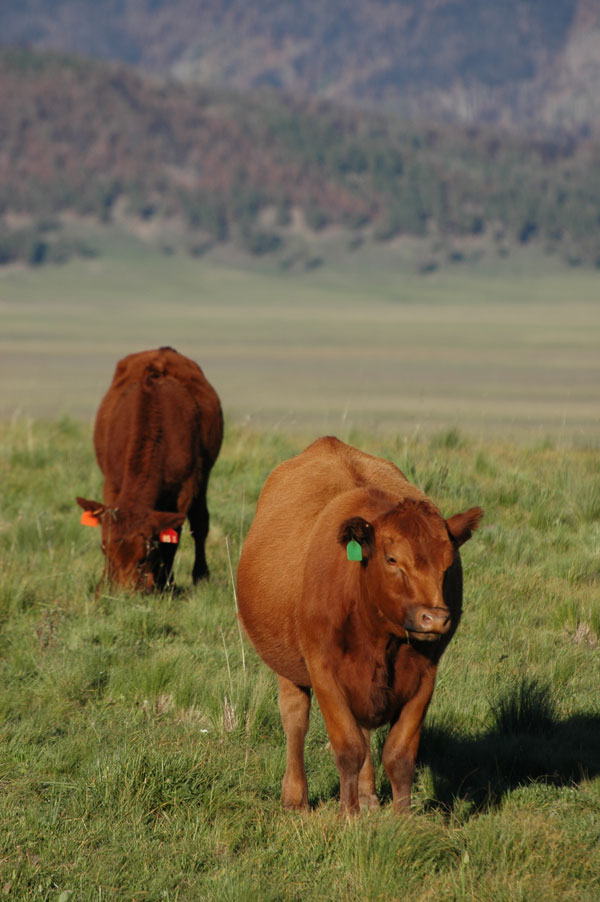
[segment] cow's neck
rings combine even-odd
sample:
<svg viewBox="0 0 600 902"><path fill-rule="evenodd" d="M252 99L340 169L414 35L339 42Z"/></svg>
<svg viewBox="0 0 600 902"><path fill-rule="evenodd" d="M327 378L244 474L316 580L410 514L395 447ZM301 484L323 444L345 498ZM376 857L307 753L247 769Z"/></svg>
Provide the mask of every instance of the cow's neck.
<svg viewBox="0 0 600 902"><path fill-rule="evenodd" d="M358 590L358 603L356 607L356 616L360 618L362 627L378 645L384 647L390 637L405 638L405 631L400 624L393 622L384 614L379 606L379 601L375 592L369 590L365 574L361 573L359 577Z"/></svg>

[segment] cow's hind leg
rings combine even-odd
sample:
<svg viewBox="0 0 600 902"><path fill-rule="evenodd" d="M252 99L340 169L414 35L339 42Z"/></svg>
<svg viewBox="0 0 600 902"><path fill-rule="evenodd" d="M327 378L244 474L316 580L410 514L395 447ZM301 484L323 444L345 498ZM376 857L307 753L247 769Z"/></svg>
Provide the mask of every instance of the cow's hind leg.
<svg viewBox="0 0 600 902"><path fill-rule="evenodd" d="M198 496L192 501L187 514L190 527L195 546L195 559L192 572L192 577L194 584L200 580L208 578L209 574L205 553L205 544L209 529L209 514L206 499L206 487L205 485Z"/></svg>
<svg viewBox="0 0 600 902"><path fill-rule="evenodd" d="M286 755L286 769L282 786L282 804L285 809L302 809L308 807L308 789L304 761L304 744L309 722L310 702L311 704L310 690L306 687L298 686L285 678L279 676L279 705L287 744Z"/></svg>
<svg viewBox="0 0 600 902"><path fill-rule="evenodd" d="M367 728L362 728L362 732L365 739L366 747L366 754L364 763L360 771L359 776L358 790L359 794L359 805L361 809L374 809L379 807L379 802L375 788L375 774L372 759L372 755L370 737L370 732Z"/></svg>

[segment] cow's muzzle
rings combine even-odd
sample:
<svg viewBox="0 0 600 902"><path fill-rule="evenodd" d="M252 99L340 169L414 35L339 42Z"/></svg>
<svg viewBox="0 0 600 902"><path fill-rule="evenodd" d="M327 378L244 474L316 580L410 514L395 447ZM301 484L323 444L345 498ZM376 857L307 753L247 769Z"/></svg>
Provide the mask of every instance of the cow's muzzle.
<svg viewBox="0 0 600 902"><path fill-rule="evenodd" d="M439 638L449 631L451 623L451 615L449 610L444 607L422 607L413 608L406 617L403 625L407 632L419 639L434 640Z"/></svg>

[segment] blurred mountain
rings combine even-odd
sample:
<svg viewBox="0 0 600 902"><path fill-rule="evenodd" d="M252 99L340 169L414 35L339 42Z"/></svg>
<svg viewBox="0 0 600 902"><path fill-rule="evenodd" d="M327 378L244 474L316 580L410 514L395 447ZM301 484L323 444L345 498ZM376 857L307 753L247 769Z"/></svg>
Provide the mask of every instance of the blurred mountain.
<svg viewBox="0 0 600 902"><path fill-rule="evenodd" d="M326 226L348 235L352 245L366 240L386 243L401 236L414 236L437 248L436 254L456 258L482 244L500 254L517 245L536 244L573 262L600 263L600 146L591 136L558 134L546 136L516 134L493 125L418 125L387 114L353 109L323 100L298 98L268 89L245 94L160 79L124 65L57 53L9 49L0 52L0 263L23 258L35 263L66 252L56 241L61 223L117 223L137 233L158 234L164 226L175 229L192 252L229 241L254 254L285 250L289 242L322 234Z"/></svg>
<svg viewBox="0 0 600 902"><path fill-rule="evenodd" d="M122 0L3 0L0 10L0 44L55 49L133 64L156 74L168 74L201 84L245 91L266 85L292 93L388 111L406 118L449 123L490 123L527 130L552 129L584 131L600 123L600 3L596 0L327 0Z"/></svg>

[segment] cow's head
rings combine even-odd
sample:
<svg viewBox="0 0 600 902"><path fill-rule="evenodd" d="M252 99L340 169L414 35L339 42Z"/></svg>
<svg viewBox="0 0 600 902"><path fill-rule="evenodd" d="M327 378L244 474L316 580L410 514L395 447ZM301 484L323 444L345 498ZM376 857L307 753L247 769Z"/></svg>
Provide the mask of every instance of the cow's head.
<svg viewBox="0 0 600 902"><path fill-rule="evenodd" d="M99 502L77 497L77 502L86 513L81 520L89 525L100 525L102 532L102 549L105 556L106 575L111 583L135 590L150 591L154 588L160 564L160 540L176 542L185 517L183 514L149 510L142 515L107 506Z"/></svg>
<svg viewBox="0 0 600 902"><path fill-rule="evenodd" d="M386 621L390 629L399 634L408 633L411 638L430 641L439 639L449 631L452 625L452 614L444 594L444 583L447 572L455 566L459 568L458 547L468 540L484 513L479 506L445 520L429 501L407 499L394 508L369 521L359 516L343 521L338 532L338 540L346 549L351 542L360 546L360 553L353 543L348 554L350 560L360 559L361 577L365 584L369 604L375 616ZM461 593L460 575L454 584ZM456 600L459 611L461 598Z"/></svg>

